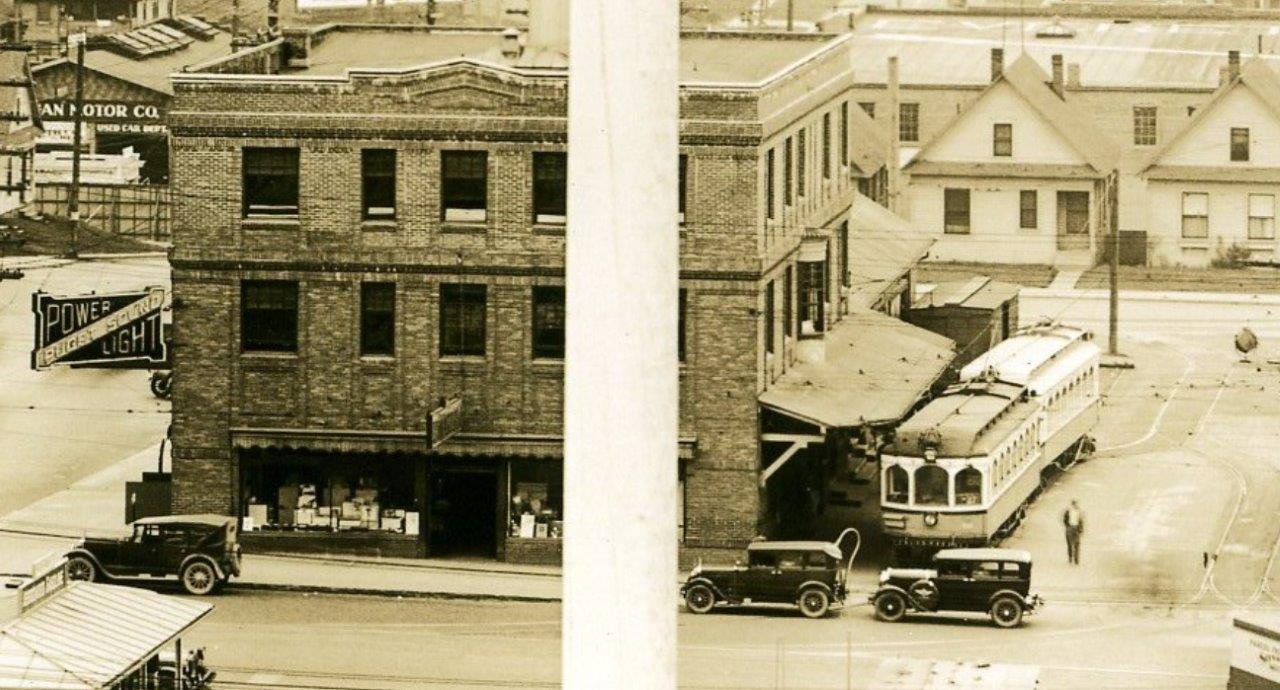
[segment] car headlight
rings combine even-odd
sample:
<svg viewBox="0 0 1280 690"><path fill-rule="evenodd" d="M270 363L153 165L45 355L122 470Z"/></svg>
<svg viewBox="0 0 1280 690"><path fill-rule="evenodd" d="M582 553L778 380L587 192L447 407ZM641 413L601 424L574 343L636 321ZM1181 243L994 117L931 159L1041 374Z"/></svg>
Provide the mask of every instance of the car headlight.
<svg viewBox="0 0 1280 690"><path fill-rule="evenodd" d="M939 517L936 512L929 512L924 514L923 519L924 524L929 527L935 527L938 523Z"/></svg>
<svg viewBox="0 0 1280 690"><path fill-rule="evenodd" d="M879 575L879 584L886 584L890 579L890 571L886 568L881 571Z"/></svg>
<svg viewBox="0 0 1280 690"><path fill-rule="evenodd" d="M689 577L692 578L698 576L702 571L703 567L701 563L700 563L690 570Z"/></svg>

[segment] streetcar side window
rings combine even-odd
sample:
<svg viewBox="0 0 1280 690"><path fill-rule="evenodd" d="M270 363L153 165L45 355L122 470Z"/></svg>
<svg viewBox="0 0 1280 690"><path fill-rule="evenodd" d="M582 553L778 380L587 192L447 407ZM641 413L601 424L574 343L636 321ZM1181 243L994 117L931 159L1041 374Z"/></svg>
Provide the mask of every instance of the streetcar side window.
<svg viewBox="0 0 1280 690"><path fill-rule="evenodd" d="M949 476L946 470L935 465L926 465L917 469L915 473L915 505L948 505Z"/></svg>
<svg viewBox="0 0 1280 690"><path fill-rule="evenodd" d="M906 469L897 465L890 465L886 471L886 502L902 504L907 504L909 499L909 477Z"/></svg>
<svg viewBox="0 0 1280 690"><path fill-rule="evenodd" d="M982 488L983 478L981 473L978 469L971 467L966 467L955 475L955 497L957 505L977 505L982 503Z"/></svg>

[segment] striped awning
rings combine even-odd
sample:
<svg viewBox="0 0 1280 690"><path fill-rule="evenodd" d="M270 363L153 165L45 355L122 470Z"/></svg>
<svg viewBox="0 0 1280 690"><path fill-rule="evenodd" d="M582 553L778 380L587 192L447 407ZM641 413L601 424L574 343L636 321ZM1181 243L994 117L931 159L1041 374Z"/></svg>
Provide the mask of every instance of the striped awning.
<svg viewBox="0 0 1280 690"><path fill-rule="evenodd" d="M453 436L435 449L435 455L454 455L468 457L509 457L555 459L562 459L564 454L563 445L563 437L558 435L521 435L460 433ZM696 447L696 439L692 437L681 437L678 444L678 459L689 460L693 459Z"/></svg>
<svg viewBox="0 0 1280 690"><path fill-rule="evenodd" d="M0 688L40 690L96 690L110 687L136 670L213 609L211 604L173 597L135 588L84 582L74 582L28 611L0 631Z"/></svg>
<svg viewBox="0 0 1280 690"><path fill-rule="evenodd" d="M425 453L429 448L427 436L424 432L374 430L262 428L234 428L230 430L233 447L241 449L264 449L307 450L344 453Z"/></svg>

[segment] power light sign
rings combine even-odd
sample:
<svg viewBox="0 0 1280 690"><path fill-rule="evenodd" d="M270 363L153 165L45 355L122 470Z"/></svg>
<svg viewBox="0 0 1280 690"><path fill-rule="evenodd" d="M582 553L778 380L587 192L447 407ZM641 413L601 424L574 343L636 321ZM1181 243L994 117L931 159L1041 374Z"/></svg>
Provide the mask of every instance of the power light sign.
<svg viewBox="0 0 1280 690"><path fill-rule="evenodd" d="M31 360L33 370L44 370L59 364L77 364L130 361L163 362L167 356L161 317L165 299L164 288L151 287L141 292L71 296L55 296L40 292L32 294L32 308L35 315L35 340Z"/></svg>

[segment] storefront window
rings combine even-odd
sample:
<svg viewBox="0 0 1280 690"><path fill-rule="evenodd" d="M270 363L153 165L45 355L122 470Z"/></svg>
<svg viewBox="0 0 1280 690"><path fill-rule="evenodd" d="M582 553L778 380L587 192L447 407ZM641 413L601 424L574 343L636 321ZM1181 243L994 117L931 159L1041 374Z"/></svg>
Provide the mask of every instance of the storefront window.
<svg viewBox="0 0 1280 690"><path fill-rule="evenodd" d="M560 463L542 460L527 461L513 461L510 466L509 479L509 536L515 538L561 538L563 533L563 489L562 468Z"/></svg>
<svg viewBox="0 0 1280 690"><path fill-rule="evenodd" d="M915 505L948 505L948 491L949 477L946 470L935 465L925 465L915 471Z"/></svg>
<svg viewBox="0 0 1280 690"><path fill-rule="evenodd" d="M906 469L897 465L891 465L886 472L886 485L887 489L886 500L890 503L906 504L908 501L909 491L908 487L909 483L909 477Z"/></svg>
<svg viewBox="0 0 1280 690"><path fill-rule="evenodd" d="M981 472L975 468L967 467L956 474L956 487L955 492L957 505L976 505L982 503L982 488L983 478Z"/></svg>

